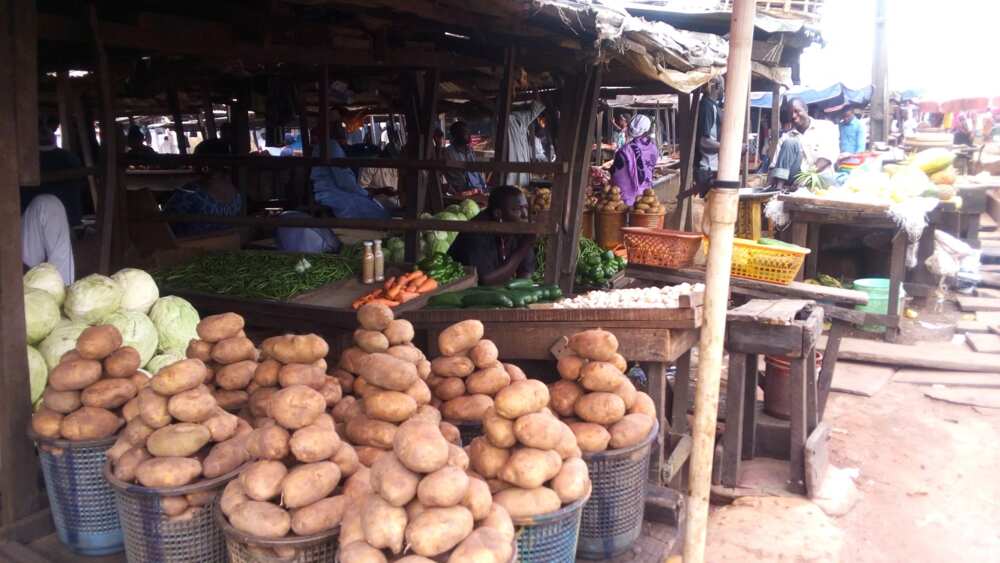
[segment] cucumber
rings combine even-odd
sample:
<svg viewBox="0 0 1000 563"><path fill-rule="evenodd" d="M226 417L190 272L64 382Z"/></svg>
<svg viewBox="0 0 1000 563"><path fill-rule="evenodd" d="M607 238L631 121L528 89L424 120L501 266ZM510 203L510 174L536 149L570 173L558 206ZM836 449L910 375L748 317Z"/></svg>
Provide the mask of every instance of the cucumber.
<svg viewBox="0 0 1000 563"><path fill-rule="evenodd" d="M488 292L483 291L481 292L472 292L462 297L462 308L513 308L514 304L510 296L504 293L498 291Z"/></svg>
<svg viewBox="0 0 1000 563"><path fill-rule="evenodd" d="M794 249L797 250L803 250L803 247L775 239L765 237L761 237L756 243L766 246Z"/></svg>
<svg viewBox="0 0 1000 563"><path fill-rule="evenodd" d="M529 278L521 278L510 281L504 286L508 289L530 289L534 287L534 282Z"/></svg>
<svg viewBox="0 0 1000 563"><path fill-rule="evenodd" d="M428 307L437 308L462 308L464 296L462 292L449 292L430 297L427 303Z"/></svg>

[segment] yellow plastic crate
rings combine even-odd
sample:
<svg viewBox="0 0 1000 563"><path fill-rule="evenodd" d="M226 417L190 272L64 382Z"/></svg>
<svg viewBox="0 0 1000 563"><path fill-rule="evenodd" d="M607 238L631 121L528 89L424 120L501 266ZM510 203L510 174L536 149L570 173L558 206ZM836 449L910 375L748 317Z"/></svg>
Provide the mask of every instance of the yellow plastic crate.
<svg viewBox="0 0 1000 563"><path fill-rule="evenodd" d="M806 248L800 249L762 245L747 239L735 238L731 266L731 276L785 285L791 283L795 278L810 250Z"/></svg>

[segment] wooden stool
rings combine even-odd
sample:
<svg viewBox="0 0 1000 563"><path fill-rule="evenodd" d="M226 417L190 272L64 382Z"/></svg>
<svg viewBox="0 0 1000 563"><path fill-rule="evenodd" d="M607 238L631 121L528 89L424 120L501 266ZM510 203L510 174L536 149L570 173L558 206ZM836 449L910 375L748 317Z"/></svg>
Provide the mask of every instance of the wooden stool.
<svg viewBox="0 0 1000 563"><path fill-rule="evenodd" d="M721 482L726 487L737 487L741 460L753 458L755 454L757 421L756 396L758 376L758 358L759 354L785 356L790 359L789 401L791 414L789 423L790 469L790 488L796 492L805 492L804 447L807 439L819 423L815 351L823 323L823 309L811 300L769 300L755 299L728 312L725 347L729 354L729 365L726 410L726 428L724 436Z"/></svg>

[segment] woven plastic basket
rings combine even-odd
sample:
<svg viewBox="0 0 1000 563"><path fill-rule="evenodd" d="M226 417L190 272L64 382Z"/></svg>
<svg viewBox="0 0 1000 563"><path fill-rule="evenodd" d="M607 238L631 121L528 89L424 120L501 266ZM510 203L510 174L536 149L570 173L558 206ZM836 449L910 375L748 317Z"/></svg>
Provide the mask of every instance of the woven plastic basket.
<svg viewBox="0 0 1000 563"><path fill-rule="evenodd" d="M733 252L731 264L731 272L732 276L786 285L794 280L806 257L810 252L808 248L762 245L751 240L735 238L733 245Z"/></svg>
<svg viewBox="0 0 1000 563"><path fill-rule="evenodd" d="M116 437L78 442L66 440L45 438L29 431L29 436L37 445L53 520L60 541L78 554L90 556L106 555L119 552L123 549L123 534L116 510L114 494L102 476L102 469L106 460L106 452L115 442Z"/></svg>
<svg viewBox="0 0 1000 563"><path fill-rule="evenodd" d="M603 249L610 250L622 244L622 228L626 226L626 221L627 215L623 212L598 212L596 215L596 241Z"/></svg>
<svg viewBox="0 0 1000 563"><path fill-rule="evenodd" d="M638 213L628 213L628 225L631 227L641 227L655 229L662 229L664 223L665 213L658 214Z"/></svg>
<svg viewBox="0 0 1000 563"><path fill-rule="evenodd" d="M588 468L593 490L589 500L583 507L577 555L584 559L611 559L629 550L641 533L645 504L645 495L651 445L660 431L657 423L649 434L641 443L630 447L583 455Z"/></svg>
<svg viewBox="0 0 1000 563"><path fill-rule="evenodd" d="M594 238L595 221L594 216L595 214L593 210L587 210L582 213L581 219L582 223L581 228L581 236L585 238L592 239Z"/></svg>
<svg viewBox="0 0 1000 563"><path fill-rule="evenodd" d="M126 558L129 563L161 562L166 563L196 562L203 563L226 563L226 546L222 531L216 524L213 515L213 510L218 500L218 495L188 518L169 518L161 508L161 498L200 492L216 491L220 494L225 485L243 470L244 466L218 477L179 487L154 489L121 481L112 475L110 463L104 466L104 477L114 490L119 516L124 531Z"/></svg>
<svg viewBox="0 0 1000 563"><path fill-rule="evenodd" d="M629 263L671 268L683 268L691 265L703 239L701 234L681 231L635 227L622 228Z"/></svg>
<svg viewBox="0 0 1000 563"><path fill-rule="evenodd" d="M242 532L231 526L222 512L217 502L212 512L217 525L224 535L230 563L272 563L283 562L306 563L334 563L338 549L339 526L324 532L308 536L294 536L282 538L261 538Z"/></svg>
<svg viewBox="0 0 1000 563"><path fill-rule="evenodd" d="M576 559L577 544L583 507L590 495L588 495L553 512L531 517L513 519L517 546L518 561L525 563L573 563Z"/></svg>

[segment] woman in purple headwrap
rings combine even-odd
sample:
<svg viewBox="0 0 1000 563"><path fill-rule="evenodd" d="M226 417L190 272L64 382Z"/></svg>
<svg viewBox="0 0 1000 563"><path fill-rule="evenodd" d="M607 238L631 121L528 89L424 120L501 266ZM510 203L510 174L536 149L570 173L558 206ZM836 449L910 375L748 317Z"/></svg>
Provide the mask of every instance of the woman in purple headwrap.
<svg viewBox="0 0 1000 563"><path fill-rule="evenodd" d="M631 140L616 151L612 171L612 184L620 188L622 198L627 205L631 206L644 189L652 188L653 171L659 157L658 149L650 134L651 121L646 115L637 114L631 121L629 125L629 133Z"/></svg>

